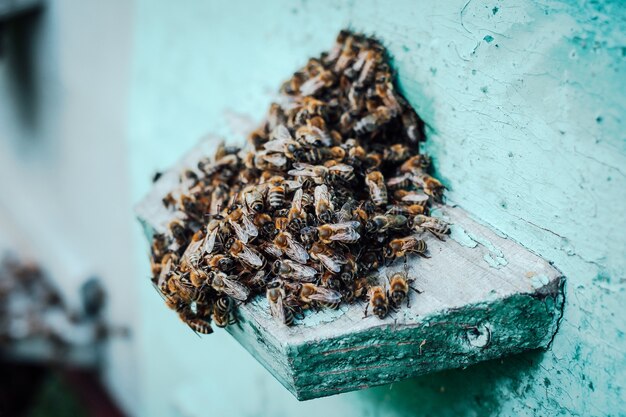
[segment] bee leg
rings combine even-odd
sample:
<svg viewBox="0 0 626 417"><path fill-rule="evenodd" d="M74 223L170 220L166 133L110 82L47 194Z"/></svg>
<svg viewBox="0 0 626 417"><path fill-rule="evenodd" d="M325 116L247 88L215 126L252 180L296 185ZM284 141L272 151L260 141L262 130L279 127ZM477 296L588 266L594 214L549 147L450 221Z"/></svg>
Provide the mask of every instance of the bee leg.
<svg viewBox="0 0 626 417"><path fill-rule="evenodd" d="M417 289L411 286L409 286L410 289L414 291L418 294L422 294L424 292L422 291Z"/></svg>
<svg viewBox="0 0 626 417"><path fill-rule="evenodd" d="M363 318L366 318L368 315L369 301L366 305L364 312L364 314Z"/></svg>

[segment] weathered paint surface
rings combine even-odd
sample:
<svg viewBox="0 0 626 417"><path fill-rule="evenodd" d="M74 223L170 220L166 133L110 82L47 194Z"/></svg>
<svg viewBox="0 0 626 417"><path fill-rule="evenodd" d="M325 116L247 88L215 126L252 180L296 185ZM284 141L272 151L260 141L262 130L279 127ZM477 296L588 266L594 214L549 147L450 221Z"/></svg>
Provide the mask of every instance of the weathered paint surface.
<svg viewBox="0 0 626 417"><path fill-rule="evenodd" d="M582 6L550 2L457 1L444 2L374 1L309 2L185 3L138 1L131 134L134 193L137 200L148 190L151 172L170 165L208 131L226 134L240 129L247 114L259 120L281 81L312 55L330 47L337 31L346 25L377 35L390 47L403 91L431 127L428 147L455 203L553 263L567 276L565 316L548 352L535 352L362 391L299 403L227 334L203 341L176 323L177 318L164 309L154 291L146 286L140 300L145 319L141 360L144 415L212 415L393 416L564 415L597 416L622 414L626 387L625 327L623 313L626 241L626 142L624 135L625 12L618 2L597 2ZM138 226L136 243L145 248ZM138 261L146 262L144 252L139 250ZM497 252L489 257L499 265ZM471 235L462 238L472 246ZM148 273L144 262L141 279Z"/></svg>
<svg viewBox="0 0 626 417"><path fill-rule="evenodd" d="M443 370L469 366L485 360L504 357L527 350L548 347L554 336L563 312L563 276L559 271L518 244L473 221L461 208L441 204L433 210L470 236L475 245L470 246L449 240L443 241L427 234L423 238L428 246L429 258L411 257L404 266L397 265L381 268L377 274L378 285L386 285L389 275L403 270L414 279L422 292L418 295L411 293L405 304L382 320L370 314L364 318L364 302L345 305L336 310L324 309L314 314L309 310L294 326L288 327L271 317L267 300L259 297L237 308L238 325L226 328L263 366L301 401L401 381L407 378ZM149 241L157 233L164 233L177 214L163 206L162 202L167 195L180 193L180 174L188 169L197 170L198 161L213 154L218 138L209 136L160 177L149 194L137 206L136 213ZM491 254L502 260L495 265Z"/></svg>

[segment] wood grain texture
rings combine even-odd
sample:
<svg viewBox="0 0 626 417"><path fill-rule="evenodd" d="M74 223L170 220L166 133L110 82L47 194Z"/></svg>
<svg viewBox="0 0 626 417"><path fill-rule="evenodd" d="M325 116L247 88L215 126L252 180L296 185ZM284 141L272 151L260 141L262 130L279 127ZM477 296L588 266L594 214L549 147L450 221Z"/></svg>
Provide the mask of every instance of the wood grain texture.
<svg viewBox="0 0 626 417"><path fill-rule="evenodd" d="M228 331L293 394L300 400L315 398L391 382L444 369L467 366L477 362L548 345L556 331L563 305L561 273L548 263L510 239L505 238L474 220L459 207L439 206L434 213L452 223L452 235L444 242L425 235L429 248L430 258L411 258L408 264L409 275L416 280L414 284L423 294L411 294L410 307L403 307L383 320L373 316L363 317L364 303L343 306L339 309L307 314L296 326L286 327L271 317L266 299L257 297L239 309L239 325L228 327ZM150 194L140 203L136 211L149 239L154 231L163 232L175 214L162 206L162 197L178 185L178 174L185 168L193 169L200 158L208 154L218 138L208 138L186 155L177 166L161 177ZM378 276L379 283L384 284L389 274L405 268L400 261L391 267L380 269Z"/></svg>

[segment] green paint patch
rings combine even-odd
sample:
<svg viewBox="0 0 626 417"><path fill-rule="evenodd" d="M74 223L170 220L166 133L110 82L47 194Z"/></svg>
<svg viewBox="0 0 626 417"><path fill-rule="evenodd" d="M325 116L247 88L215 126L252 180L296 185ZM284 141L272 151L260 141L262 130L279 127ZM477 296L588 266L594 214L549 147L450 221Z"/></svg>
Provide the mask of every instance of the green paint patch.
<svg viewBox="0 0 626 417"><path fill-rule="evenodd" d="M472 239L469 234L467 234L463 228L459 226L452 224L450 227L450 238L452 239L461 245L466 247L473 248L477 246L477 242Z"/></svg>
<svg viewBox="0 0 626 417"><path fill-rule="evenodd" d="M491 43L494 39L491 35L487 35L482 39L484 40L488 43Z"/></svg>

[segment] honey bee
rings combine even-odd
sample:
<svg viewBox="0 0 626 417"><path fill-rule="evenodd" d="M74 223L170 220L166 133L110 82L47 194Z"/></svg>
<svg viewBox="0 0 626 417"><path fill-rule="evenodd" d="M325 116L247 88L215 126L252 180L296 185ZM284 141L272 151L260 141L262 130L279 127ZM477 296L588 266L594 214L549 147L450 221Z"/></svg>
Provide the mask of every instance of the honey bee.
<svg viewBox="0 0 626 417"><path fill-rule="evenodd" d="M388 190L398 191L399 190L404 191L412 185L412 181L411 180L412 174L408 173L399 176L393 177L388 179L386 183Z"/></svg>
<svg viewBox="0 0 626 417"><path fill-rule="evenodd" d="M307 260L309 259L309 255L302 245L295 240L289 232L284 232L280 231L276 236L273 241L274 245L289 257L293 260L302 264L306 264Z"/></svg>
<svg viewBox="0 0 626 417"><path fill-rule="evenodd" d="M288 212L288 216L287 217L290 225L293 225L295 222L295 228L298 232L306 219L306 214L303 210L303 206L302 202L303 198L303 191L300 187L294 194L291 206Z"/></svg>
<svg viewBox="0 0 626 417"><path fill-rule="evenodd" d="M226 204L228 200L230 190L228 186L220 182L216 187L211 194L211 201L209 209L209 213L212 215L217 215L220 211Z"/></svg>
<svg viewBox="0 0 626 417"><path fill-rule="evenodd" d="M413 229L418 232L423 232L427 230L440 240L444 240L444 236L450 232L448 223L441 219L433 217L426 216L421 214L414 217L411 221Z"/></svg>
<svg viewBox="0 0 626 417"><path fill-rule="evenodd" d="M406 298L407 304L407 308L410 307L409 290L412 290L419 294L423 293L410 285L415 279L409 279L407 271L404 272L397 272L388 277L389 283L389 290L391 301L394 307L399 307Z"/></svg>
<svg viewBox="0 0 626 417"><path fill-rule="evenodd" d="M412 204L408 205L398 205L389 207L388 213L399 215L403 215L411 217L411 216L422 215L428 211L426 207L420 204Z"/></svg>
<svg viewBox="0 0 626 417"><path fill-rule="evenodd" d="M395 197L404 203L410 203L419 205L426 208L429 200L429 196L420 192L412 191L399 190L394 193Z"/></svg>
<svg viewBox="0 0 626 417"><path fill-rule="evenodd" d="M322 274L320 281L322 286L331 289L336 290L340 290L342 286L342 282L338 275L330 271L327 271Z"/></svg>
<svg viewBox="0 0 626 417"><path fill-rule="evenodd" d="M227 272L233 270L236 266L234 259L230 257L223 254L215 254L208 259L208 265L211 269L223 272Z"/></svg>
<svg viewBox="0 0 626 417"><path fill-rule="evenodd" d="M187 232L183 224L178 220L174 220L168 224L168 228L171 234L179 245L183 245L187 239Z"/></svg>
<svg viewBox="0 0 626 417"><path fill-rule="evenodd" d="M263 194L253 187L249 187L243 191L242 196L244 202L247 209L251 214L255 214L259 213L263 210L264 206L264 199Z"/></svg>
<svg viewBox="0 0 626 417"><path fill-rule="evenodd" d="M334 209L327 186L324 184L316 187L314 191L314 201L315 213L317 217L321 222L326 223L330 222L332 219L332 213Z"/></svg>
<svg viewBox="0 0 626 417"><path fill-rule="evenodd" d="M217 299L213 305L213 320L215 324L219 327L223 328L230 324L234 324L236 322L232 316L232 300L230 297L222 295Z"/></svg>
<svg viewBox="0 0 626 417"><path fill-rule="evenodd" d="M321 185L329 175L332 175L341 177L350 174L354 169L352 166L341 163L337 163L330 167L328 167L321 165L313 165L297 162L293 164L294 169L288 171L288 174L297 177L307 177L312 179L317 184Z"/></svg>
<svg viewBox="0 0 626 417"><path fill-rule="evenodd" d="M409 237L399 238L391 240L386 250L385 256L388 258L396 258L403 257L409 253L415 253L421 256L426 257L425 253L427 249L427 245L425 241L414 236L407 236Z"/></svg>
<svg viewBox="0 0 626 417"><path fill-rule="evenodd" d="M258 230L248 215L244 211L243 209L238 207L233 210L228 214L227 221L231 225L237 236L239 240L241 240L245 245L250 240L258 236Z"/></svg>
<svg viewBox="0 0 626 417"><path fill-rule="evenodd" d="M322 88L328 88L332 86L336 79L334 74L330 71L324 70L317 75L309 79L300 85L300 93L304 96L312 96L318 93Z"/></svg>
<svg viewBox="0 0 626 417"><path fill-rule="evenodd" d="M267 284L266 295L270 308L270 314L280 322L288 326L292 325L294 321L294 315L291 309L287 308L285 304L286 295L283 282L280 280L275 280Z"/></svg>
<svg viewBox="0 0 626 417"><path fill-rule="evenodd" d="M208 158L204 158L199 161L197 165L198 169L208 177L210 177L216 174L227 167L236 167L239 162L237 155L233 154L228 154L230 155L225 155L220 159L213 162Z"/></svg>
<svg viewBox="0 0 626 417"><path fill-rule="evenodd" d="M283 206L285 202L286 191L285 186L281 183L277 184L274 184L269 188L267 197L268 203L271 208L275 209L279 208Z"/></svg>
<svg viewBox="0 0 626 417"><path fill-rule="evenodd" d="M317 228L319 238L322 243L329 244L335 241L350 243L355 243L359 240L360 236L357 230L358 230L361 225L358 221L351 221L347 222L334 224L325 224Z"/></svg>
<svg viewBox="0 0 626 417"><path fill-rule="evenodd" d="M170 293L175 294L182 300L185 302L203 301L204 293L197 288L189 281L181 276L177 274L173 274L167 282L167 286Z"/></svg>
<svg viewBox="0 0 626 417"><path fill-rule="evenodd" d="M362 135L367 133L374 132L391 120L395 116L393 112L390 108L384 106L380 106L371 113L357 121L354 127L354 132L359 135Z"/></svg>
<svg viewBox="0 0 626 417"><path fill-rule="evenodd" d="M441 202L445 188L438 180L428 175L424 174L424 175L413 177L416 182L420 185L426 194L434 198L435 200Z"/></svg>
<svg viewBox="0 0 626 417"><path fill-rule="evenodd" d="M368 285L367 277L360 277L348 283L342 291L342 300L352 304L354 301L358 300L367 295Z"/></svg>
<svg viewBox="0 0 626 417"><path fill-rule="evenodd" d="M388 294L386 290L381 286L372 286L368 291L368 302L365 309L364 313L364 317L367 317L368 313L368 308L371 307L373 314L377 316L380 319L384 319L387 315L389 311L390 307L389 303Z"/></svg>
<svg viewBox="0 0 626 417"><path fill-rule="evenodd" d="M309 283L301 284L298 294L298 297L303 306L306 308L313 304L318 304L333 309L338 308L341 300L341 293L332 289L319 286Z"/></svg>
<svg viewBox="0 0 626 417"><path fill-rule="evenodd" d="M377 206L381 206L387 204L388 197L384 178L380 171L373 171L368 173L365 179L365 181L369 189L370 196L373 202Z"/></svg>
<svg viewBox="0 0 626 417"><path fill-rule="evenodd" d="M254 224L263 236L267 238L274 236L275 228L274 223L271 216L265 213L258 213L254 215L252 220Z"/></svg>
<svg viewBox="0 0 626 417"><path fill-rule="evenodd" d="M238 275L227 275L222 272L213 272L210 273L209 278L210 284L213 289L219 293L223 293L239 301L246 301L250 295L250 289L238 281L239 277Z"/></svg>
<svg viewBox="0 0 626 417"><path fill-rule="evenodd" d="M305 246L305 248L310 249L311 245L317 240L317 228L314 226L307 226L301 229L300 230L300 235L301 241Z"/></svg>
<svg viewBox="0 0 626 417"><path fill-rule="evenodd" d="M339 273L343 264L347 262L343 257L324 244L317 242L315 242L311 247L309 251L311 258L318 261L322 263L325 268L335 273Z"/></svg>
<svg viewBox="0 0 626 417"><path fill-rule="evenodd" d="M210 334L214 332L210 324L210 322L202 318L195 317L192 313L180 312L179 315L180 319L186 324L195 332L201 334Z"/></svg>
<svg viewBox="0 0 626 417"><path fill-rule="evenodd" d="M329 179L331 182L335 182L337 177L347 183L352 183L356 181L356 176L353 169L346 169L345 167L349 165L338 162L337 160L331 159L323 165L329 169Z"/></svg>
<svg viewBox="0 0 626 417"><path fill-rule="evenodd" d="M174 207L176 204L176 200L173 196L171 192L166 195L166 196L162 198L162 203L164 207L169 209L170 207Z"/></svg>
<svg viewBox="0 0 626 417"><path fill-rule="evenodd" d="M401 165L399 169L401 173L407 173L415 175L421 175L425 174L428 169L430 165L430 160L427 155L419 154L408 159Z"/></svg>
<svg viewBox="0 0 626 417"><path fill-rule="evenodd" d="M278 276L286 278L289 278L304 282L313 282L318 272L315 268L289 260L276 260L272 267L272 272Z"/></svg>
<svg viewBox="0 0 626 417"><path fill-rule="evenodd" d="M328 148L308 147L301 147L293 152L293 158L299 162L303 162L311 164L315 164L325 159L330 153L326 149Z"/></svg>
<svg viewBox="0 0 626 417"><path fill-rule="evenodd" d="M262 269L266 264L266 260L257 250L245 245L241 240L231 238L226 245L231 255L245 265L253 269L258 270Z"/></svg>
<svg viewBox="0 0 626 417"><path fill-rule="evenodd" d="M368 220L365 227L367 232L371 234L376 233L384 233L390 230L400 230L404 229L407 224L407 217L401 215L397 215L387 214L385 215L377 215Z"/></svg>
<svg viewBox="0 0 626 417"><path fill-rule="evenodd" d="M324 120L320 118L315 118L307 120L307 124L300 127L296 130L295 137L296 141L304 145L310 145L319 147L324 146L328 147L332 145L332 138L329 133L325 128L325 123L315 122L318 120Z"/></svg>

